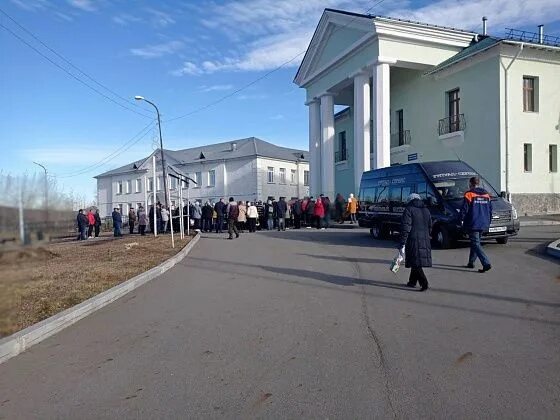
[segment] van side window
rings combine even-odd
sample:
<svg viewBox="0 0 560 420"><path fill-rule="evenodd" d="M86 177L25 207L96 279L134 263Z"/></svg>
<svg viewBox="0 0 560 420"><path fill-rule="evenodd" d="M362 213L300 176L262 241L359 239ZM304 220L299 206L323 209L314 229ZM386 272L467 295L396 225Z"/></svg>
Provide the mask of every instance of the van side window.
<svg viewBox="0 0 560 420"><path fill-rule="evenodd" d="M425 201L427 197L426 196L426 192L427 184L425 183L418 183L416 186L416 193L419 194L423 201Z"/></svg>
<svg viewBox="0 0 560 420"><path fill-rule="evenodd" d="M388 201L388 187L378 187L377 189L375 203L387 203Z"/></svg>
<svg viewBox="0 0 560 420"><path fill-rule="evenodd" d="M361 199L366 203L372 203L374 199L375 195L375 188L367 188L363 190L362 189Z"/></svg>
<svg viewBox="0 0 560 420"><path fill-rule="evenodd" d="M402 201L405 205L406 204L408 197L411 193L412 192L412 188L409 186L402 188Z"/></svg>
<svg viewBox="0 0 560 420"><path fill-rule="evenodd" d="M396 205L400 205L402 201L402 187L390 187L389 190L389 200L392 204Z"/></svg>

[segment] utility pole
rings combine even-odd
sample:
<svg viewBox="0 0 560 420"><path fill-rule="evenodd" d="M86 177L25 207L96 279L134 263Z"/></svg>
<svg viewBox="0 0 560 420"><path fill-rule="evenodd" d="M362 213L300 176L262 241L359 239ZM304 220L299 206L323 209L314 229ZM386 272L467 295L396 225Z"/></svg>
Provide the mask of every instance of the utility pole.
<svg viewBox="0 0 560 420"><path fill-rule="evenodd" d="M45 199L44 197L45 217L45 222L48 230L49 220L49 213L48 192L48 185L47 168L43 165L37 162L32 162L35 164L41 167L44 171L44 191Z"/></svg>

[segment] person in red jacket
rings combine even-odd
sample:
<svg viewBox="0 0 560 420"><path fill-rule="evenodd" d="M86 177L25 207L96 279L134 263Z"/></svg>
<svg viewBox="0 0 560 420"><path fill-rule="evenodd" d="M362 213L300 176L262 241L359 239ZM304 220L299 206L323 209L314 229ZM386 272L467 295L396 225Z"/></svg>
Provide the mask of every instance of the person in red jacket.
<svg viewBox="0 0 560 420"><path fill-rule="evenodd" d="M316 224L317 229L324 229L324 227L322 227L322 221L324 217L325 213L323 204L321 199L320 197L316 199L316 201L314 209L314 221Z"/></svg>
<svg viewBox="0 0 560 420"><path fill-rule="evenodd" d="M92 235L94 227L96 222L94 212L93 214L93 209L90 209L87 214L88 224L88 238L92 238L93 237Z"/></svg>

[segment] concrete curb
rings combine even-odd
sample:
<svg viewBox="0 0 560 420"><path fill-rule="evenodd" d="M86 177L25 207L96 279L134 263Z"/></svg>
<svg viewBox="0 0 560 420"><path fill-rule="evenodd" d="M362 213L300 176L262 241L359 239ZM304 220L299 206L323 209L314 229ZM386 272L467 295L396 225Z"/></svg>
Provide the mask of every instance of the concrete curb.
<svg viewBox="0 0 560 420"><path fill-rule="evenodd" d="M531 221L520 221L520 225L521 227L540 226L547 226L560 225L560 221L546 220L533 220Z"/></svg>
<svg viewBox="0 0 560 420"><path fill-rule="evenodd" d="M89 299L81 303L16 333L0 340L0 364L21 353L33 345L38 343L53 335L90 314L100 309L144 284L164 273L186 257L200 239L199 233L178 253L161 264Z"/></svg>
<svg viewBox="0 0 560 420"><path fill-rule="evenodd" d="M560 239L557 240L549 244L548 245L546 249L547 254L550 256L560 259Z"/></svg>

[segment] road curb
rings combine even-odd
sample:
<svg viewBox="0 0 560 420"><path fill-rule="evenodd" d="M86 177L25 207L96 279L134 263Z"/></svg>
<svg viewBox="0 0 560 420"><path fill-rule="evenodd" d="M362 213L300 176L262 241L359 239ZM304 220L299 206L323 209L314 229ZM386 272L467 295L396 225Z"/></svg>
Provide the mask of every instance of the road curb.
<svg viewBox="0 0 560 420"><path fill-rule="evenodd" d="M520 221L520 226L522 227L543 226L549 226L560 225L560 221L546 220L535 220L533 221Z"/></svg>
<svg viewBox="0 0 560 420"><path fill-rule="evenodd" d="M557 240L547 245L546 251L548 255L556 258L560 259L560 239Z"/></svg>
<svg viewBox="0 0 560 420"><path fill-rule="evenodd" d="M161 264L105 291L77 305L72 307L0 340L0 364L21 353L32 346L44 340L85 317L109 304L167 271L185 258L200 239L200 234L197 234L181 251Z"/></svg>

